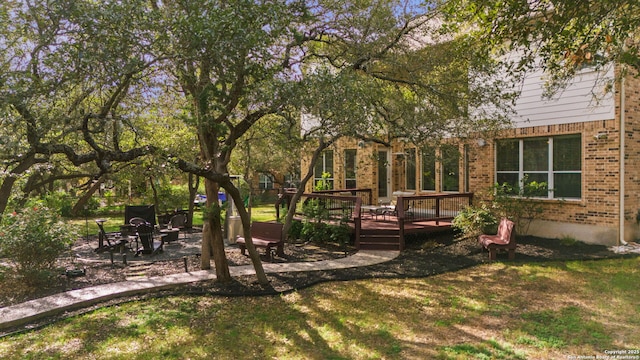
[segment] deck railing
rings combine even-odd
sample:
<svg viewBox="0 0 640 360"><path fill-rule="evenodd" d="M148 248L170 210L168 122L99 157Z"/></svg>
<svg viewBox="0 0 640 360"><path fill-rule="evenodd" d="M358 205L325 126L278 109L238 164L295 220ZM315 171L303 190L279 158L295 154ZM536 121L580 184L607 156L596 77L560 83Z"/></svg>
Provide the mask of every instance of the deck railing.
<svg viewBox="0 0 640 360"><path fill-rule="evenodd" d="M314 194L326 194L331 195L352 196L356 196L361 198L362 205L372 205L373 194L372 193L372 189L337 189L333 190L329 190L313 191Z"/></svg>
<svg viewBox="0 0 640 360"><path fill-rule="evenodd" d="M296 213L303 216L307 217L308 220L325 221L332 223L348 222L353 224L355 235L356 247L360 237L361 221L361 213L362 199L358 196L334 195L322 193L305 193L301 198L296 207Z"/></svg>
<svg viewBox="0 0 640 360"><path fill-rule="evenodd" d="M399 222L431 221L450 220L454 218L458 213L466 207L472 205L473 193L454 193L450 194L432 194L422 195L400 196L397 199L397 217Z"/></svg>
<svg viewBox="0 0 640 360"><path fill-rule="evenodd" d="M449 220L453 219L458 213L466 207L472 205L473 193L456 193L454 194L434 194L410 196L402 196L397 198L397 216L399 228L400 249L404 249L405 245L405 222L434 221L438 226L440 221Z"/></svg>

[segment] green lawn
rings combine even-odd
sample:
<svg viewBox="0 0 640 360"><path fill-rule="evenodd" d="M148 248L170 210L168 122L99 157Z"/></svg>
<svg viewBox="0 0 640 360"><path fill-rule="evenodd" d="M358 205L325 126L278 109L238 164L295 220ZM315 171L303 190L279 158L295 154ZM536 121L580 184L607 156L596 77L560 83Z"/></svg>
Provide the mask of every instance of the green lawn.
<svg viewBox="0 0 640 360"><path fill-rule="evenodd" d="M604 355L605 350L640 350L640 286L640 258L612 260L557 262L525 264L500 262L478 266L457 272L419 279L373 280L327 283L281 296L234 298L214 296L177 296L139 301L103 308L33 331L0 339L0 357L4 359L46 358L103 359L442 359L564 359L577 355L589 356Z"/></svg>
<svg viewBox="0 0 640 360"><path fill-rule="evenodd" d="M114 232L119 231L120 225L124 223L124 215L111 215L109 216L92 216L86 219L82 218L68 220L68 222L81 236L85 236L87 232L91 235L96 235L98 232L98 227L95 221L97 219L104 219L108 220L104 223L105 231L110 232ZM265 205L252 208L252 221L272 221L276 219L275 210L274 205ZM199 210L194 212L194 226L201 227L203 223L202 211Z"/></svg>

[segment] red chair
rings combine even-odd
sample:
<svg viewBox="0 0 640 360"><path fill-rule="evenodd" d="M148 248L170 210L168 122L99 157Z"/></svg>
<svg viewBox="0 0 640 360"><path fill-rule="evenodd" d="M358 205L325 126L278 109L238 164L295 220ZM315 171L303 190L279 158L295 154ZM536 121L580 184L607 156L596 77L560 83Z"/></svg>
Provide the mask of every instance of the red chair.
<svg viewBox="0 0 640 360"><path fill-rule="evenodd" d="M508 256L509 260L515 260L516 238L515 223L505 218L500 221L496 235L488 235L484 234L479 236L478 239L483 248L489 250L489 260L496 260L496 254L498 250L508 251Z"/></svg>

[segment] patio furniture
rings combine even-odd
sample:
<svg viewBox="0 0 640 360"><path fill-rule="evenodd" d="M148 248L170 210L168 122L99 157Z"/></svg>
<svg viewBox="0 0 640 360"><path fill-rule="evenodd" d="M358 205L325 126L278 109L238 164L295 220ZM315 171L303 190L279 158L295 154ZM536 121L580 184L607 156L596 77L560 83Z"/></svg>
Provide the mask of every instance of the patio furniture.
<svg viewBox="0 0 640 360"><path fill-rule="evenodd" d="M130 224L130 220L133 218L142 218L153 226L157 225L156 218L155 205L129 205L125 207L125 211L124 224Z"/></svg>
<svg viewBox="0 0 640 360"><path fill-rule="evenodd" d="M515 260L515 250L517 246L516 241L515 223L505 218L500 221L496 235L488 235L484 234L479 236L478 239L483 248L489 250L489 260L496 260L496 254L498 250L507 251L509 260Z"/></svg>
<svg viewBox="0 0 640 360"><path fill-rule="evenodd" d="M142 254L147 254L152 255L163 251L164 239L165 236L160 236L160 240L158 241L154 239L154 226L147 222L137 225L137 235L139 240L142 247L137 247L135 256L138 256Z"/></svg>
<svg viewBox="0 0 640 360"><path fill-rule="evenodd" d="M103 224L108 220L104 219L96 219L95 221L99 228L98 239L98 248L95 249L96 252L100 252L108 250L111 251L119 250L121 252L123 251L127 243L126 239L121 238L120 234L107 234L104 229Z"/></svg>
<svg viewBox="0 0 640 360"><path fill-rule="evenodd" d="M266 254L271 258L273 258L274 247L275 249L275 253L280 256L284 256L284 245L282 237L283 224L279 223L253 222L251 225L251 229L252 241L255 247L262 247L266 249ZM238 236L236 241L243 255L245 255L246 245L244 237Z"/></svg>
<svg viewBox="0 0 640 360"><path fill-rule="evenodd" d="M168 243L179 240L179 229L175 228L165 228L167 229L162 229L161 228L160 233L167 236L164 239L165 243Z"/></svg>
<svg viewBox="0 0 640 360"><path fill-rule="evenodd" d="M172 229L178 229L178 231L185 231L187 222L187 218L186 214L182 213L178 213L170 218L169 222L167 224L167 228L171 230ZM179 232L178 235L179 237Z"/></svg>
<svg viewBox="0 0 640 360"><path fill-rule="evenodd" d="M361 208L362 212L368 214L371 219L373 219L377 220L379 216L382 216L384 221L386 215L388 212L393 210L395 206L389 205L382 205L378 206L370 205L362 205Z"/></svg>
<svg viewBox="0 0 640 360"><path fill-rule="evenodd" d="M409 192L397 191L392 194L393 197L391 203L392 208L385 213L385 215L398 216L398 210L397 201L398 197L412 196L416 194L413 192ZM412 218L414 214L410 209L410 203L407 201L403 201L403 206L405 218Z"/></svg>

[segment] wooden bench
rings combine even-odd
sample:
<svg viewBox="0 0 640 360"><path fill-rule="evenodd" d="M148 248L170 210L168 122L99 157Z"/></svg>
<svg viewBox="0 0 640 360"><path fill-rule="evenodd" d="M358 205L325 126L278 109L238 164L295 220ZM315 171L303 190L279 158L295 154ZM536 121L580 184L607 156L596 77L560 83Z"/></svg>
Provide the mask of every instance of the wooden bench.
<svg viewBox="0 0 640 360"><path fill-rule="evenodd" d="M505 218L503 218L498 227L497 235L479 235L478 240L483 248L489 250L489 260L496 260L496 254L498 250L508 251L508 256L509 260L515 260L515 250L517 246L516 241L515 223Z"/></svg>
<svg viewBox="0 0 640 360"><path fill-rule="evenodd" d="M274 249L275 247L275 253L280 256L284 256L284 244L282 237L283 224L279 223L253 222L251 225L251 232L253 244L256 248L261 247L266 249L266 254L272 257ZM243 255L246 255L246 246L245 237L237 236L236 241Z"/></svg>

